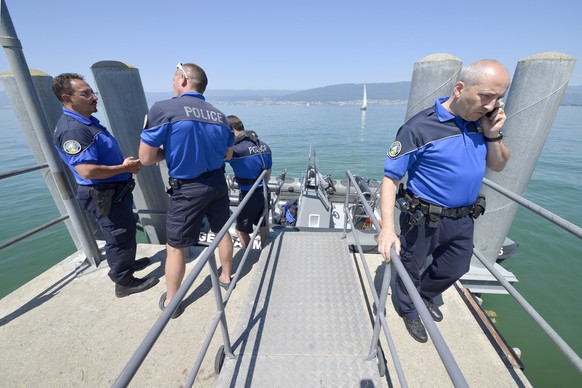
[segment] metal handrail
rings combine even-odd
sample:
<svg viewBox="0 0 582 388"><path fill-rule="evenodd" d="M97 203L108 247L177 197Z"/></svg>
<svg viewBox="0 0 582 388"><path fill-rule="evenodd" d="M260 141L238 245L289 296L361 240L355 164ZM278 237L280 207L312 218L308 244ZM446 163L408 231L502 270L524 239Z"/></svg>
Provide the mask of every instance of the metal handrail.
<svg viewBox="0 0 582 388"><path fill-rule="evenodd" d="M403 265L399 256L392 247L391 252L391 263L395 268L410 296L427 330L448 374L455 387L467 387L469 386L451 352L422 300L420 295ZM361 202L365 210L370 217L376 230L380 231L381 227L373 211L365 199L363 194L350 171L348 169L346 172L350 182L353 182L359 197L365 200ZM373 343L377 342L377 328L375 328ZM381 309L377 307L377 314ZM373 290L373 283L371 287Z"/></svg>
<svg viewBox="0 0 582 388"><path fill-rule="evenodd" d="M357 233L353 233L354 238L362 266L364 270L372 295L376 309L376 314L380 321L390 352L397 375L401 386L406 387L408 386L398 354L396 350L395 343L393 339L384 314L385 304L380 302L380 298L374 286L374 282L368 265L365 259L365 255ZM385 286L391 277L391 272L389 264L385 263L384 275L382 285L381 295L384 295L384 290ZM356 230L354 220L346 205L344 205L344 213L345 219L351 224L352 230ZM348 186L346 194L346 199L345 203L347 204L349 199L350 187L352 183L348 178ZM344 237L345 237L348 225L344 222ZM371 346L376 345L373 341ZM386 285L386 295L388 291ZM377 311L382 307L382 311Z"/></svg>
<svg viewBox="0 0 582 388"><path fill-rule="evenodd" d="M579 372L582 374L582 360L573 350L525 299L490 263L480 251L474 248L473 252L477 258L489 271L517 302L542 330ZM537 214L553 223L562 229L582 239L582 228L558 216L551 212L489 180L484 178L483 183L494 190L536 214Z"/></svg>
<svg viewBox="0 0 582 388"><path fill-rule="evenodd" d="M64 215L44 224L30 230L22 234L4 242L0 244L0 251L13 245L46 229L60 222L64 221L70 217L68 215ZM42 165L32 166L19 169L12 170L6 173L0 174L0 181L7 178L25 174L26 173L39 170L48 167L47 163Z"/></svg>
<svg viewBox="0 0 582 388"><path fill-rule="evenodd" d="M24 174L30 172L39 170L44 168L48 168L48 164L41 164L43 165L38 165L34 166L26 167L9 171L10 172L0 174L0 180L6 179L7 178Z"/></svg>
<svg viewBox="0 0 582 388"><path fill-rule="evenodd" d="M561 228L582 239L582 228L566 220L547 210L524 198L485 178L484 177L483 183L506 197L523 206L534 213L537 214L550 221Z"/></svg>
<svg viewBox="0 0 582 388"><path fill-rule="evenodd" d="M257 179L254 184L220 231L216 235L214 240L197 261L194 267L182 283L166 308L154 324L134 353L114 383L112 387L126 387L130 382L161 334L174 312L182 301L206 263L210 265L210 276L218 310L202 348L196 360L192 371L188 379L188 384L192 384L210 344L210 340L213 336L218 324L221 323L224 345L225 357L236 358L232 352L224 308L225 303L222 297L216 273L216 266L213 253L220 242L249 200L261 181L265 181L267 170L264 170ZM226 297L230 296L230 293L234 287L244 265L242 260L227 292ZM267 192L266 181L263 189L265 196ZM252 235L261 227L259 222Z"/></svg>
<svg viewBox="0 0 582 388"><path fill-rule="evenodd" d="M582 360L573 350L541 316L503 276L500 272L496 270L481 252L474 248L473 252L478 259L501 284L526 312L538 325L542 330L554 343L579 372L582 373Z"/></svg>
<svg viewBox="0 0 582 388"><path fill-rule="evenodd" d="M69 218L68 214L55 219L36 228L30 230L12 239L7 241L0 244L0 251L19 242L44 230L52 226Z"/></svg>

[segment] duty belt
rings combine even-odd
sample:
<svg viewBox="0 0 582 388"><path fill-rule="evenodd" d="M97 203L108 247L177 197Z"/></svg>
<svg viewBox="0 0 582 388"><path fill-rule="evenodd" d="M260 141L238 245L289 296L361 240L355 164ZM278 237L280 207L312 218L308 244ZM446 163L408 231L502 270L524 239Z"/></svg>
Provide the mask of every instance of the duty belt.
<svg viewBox="0 0 582 388"><path fill-rule="evenodd" d="M169 178L169 185L174 189L180 189L183 184L185 184L199 182L209 177L217 174L223 171L223 170L224 169L221 168L209 171L208 171L195 178L182 179L176 178Z"/></svg>
<svg viewBox="0 0 582 388"><path fill-rule="evenodd" d="M411 216L410 223L418 225L426 218L429 227L437 227L440 217L461 218L470 215L475 219L485 212L485 196L480 193L474 205L452 208L443 207L425 200L415 195L411 191L407 190L400 198L405 200L402 202L397 199L398 206L401 211L408 212ZM400 191L402 193L402 187Z"/></svg>
<svg viewBox="0 0 582 388"><path fill-rule="evenodd" d="M89 192L90 196L95 200L98 207L103 215L108 215L111 209L112 203L121 203L126 194L132 192L135 186L135 180L132 178L127 181L115 182L106 182L87 186L90 187Z"/></svg>
<svg viewBox="0 0 582 388"><path fill-rule="evenodd" d="M244 186L252 185L255 183L256 179L247 178L243 178L235 177L236 181L239 185L246 185Z"/></svg>

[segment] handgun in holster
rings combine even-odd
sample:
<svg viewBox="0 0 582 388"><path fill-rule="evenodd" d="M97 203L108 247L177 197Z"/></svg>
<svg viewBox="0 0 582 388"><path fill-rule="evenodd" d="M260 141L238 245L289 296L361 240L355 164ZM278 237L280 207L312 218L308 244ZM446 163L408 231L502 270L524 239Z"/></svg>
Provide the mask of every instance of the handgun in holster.
<svg viewBox="0 0 582 388"><path fill-rule="evenodd" d="M90 188L90 196L95 199L96 203L102 214L106 216L110 212L116 190L112 189L99 190L95 187Z"/></svg>

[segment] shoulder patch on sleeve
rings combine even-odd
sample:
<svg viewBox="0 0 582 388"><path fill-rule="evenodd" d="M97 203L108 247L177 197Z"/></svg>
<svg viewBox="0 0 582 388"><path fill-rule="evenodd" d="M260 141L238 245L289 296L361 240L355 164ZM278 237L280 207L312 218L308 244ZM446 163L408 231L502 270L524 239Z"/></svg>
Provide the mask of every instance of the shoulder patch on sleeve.
<svg viewBox="0 0 582 388"><path fill-rule="evenodd" d="M402 149L402 144L398 141L396 141L392 143L392 144L389 148L388 153L388 155L390 158L394 158L399 155Z"/></svg>
<svg viewBox="0 0 582 388"><path fill-rule="evenodd" d="M75 140L68 140L63 143L62 148L64 152L70 155L74 155L79 154L82 148L79 142Z"/></svg>

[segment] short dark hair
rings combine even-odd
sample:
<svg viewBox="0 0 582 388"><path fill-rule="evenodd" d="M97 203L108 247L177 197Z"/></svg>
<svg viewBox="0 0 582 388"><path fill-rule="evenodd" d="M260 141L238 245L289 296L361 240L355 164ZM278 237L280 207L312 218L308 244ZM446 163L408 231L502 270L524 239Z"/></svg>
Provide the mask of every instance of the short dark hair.
<svg viewBox="0 0 582 388"><path fill-rule="evenodd" d="M62 99L62 94L67 94L72 95L73 91L71 84L71 80L80 80L84 81L84 77L76 73L63 73L53 78L52 89L59 101L64 102Z"/></svg>
<svg viewBox="0 0 582 388"><path fill-rule="evenodd" d="M189 81L196 91L202 94L205 92L208 82L207 76L204 70L199 66L195 64L191 63L186 63L182 65L184 69L187 74Z"/></svg>
<svg viewBox="0 0 582 388"><path fill-rule="evenodd" d="M237 116L233 115L230 115L227 117L230 123L231 129L232 129L237 132L245 131L244 126L242 122Z"/></svg>

